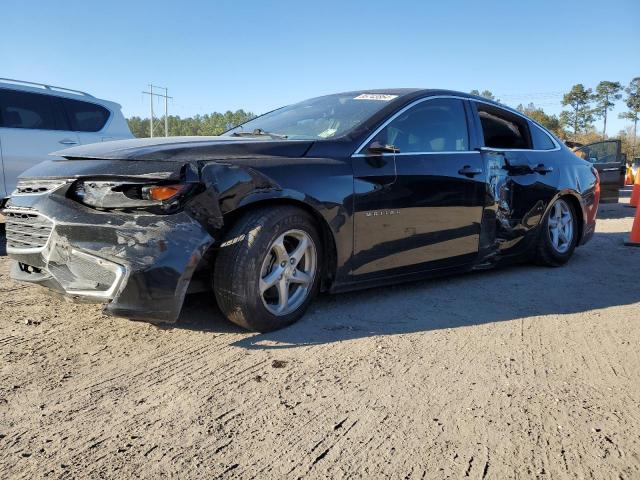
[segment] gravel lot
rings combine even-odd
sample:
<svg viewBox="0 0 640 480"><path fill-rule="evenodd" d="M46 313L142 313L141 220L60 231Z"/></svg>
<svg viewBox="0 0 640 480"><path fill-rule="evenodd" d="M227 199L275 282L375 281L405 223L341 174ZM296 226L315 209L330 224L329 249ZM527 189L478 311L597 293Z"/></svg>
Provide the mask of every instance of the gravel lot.
<svg viewBox="0 0 640 480"><path fill-rule="evenodd" d="M9 263L0 244L0 478L198 477L203 478L536 478L640 478L640 250L621 245L631 229L633 209L620 204L602 206L598 230L592 242L578 250L568 266L558 269L526 266L320 298L301 322L283 331L262 335L246 333L223 320L207 296L191 297L176 328L163 328L102 316L98 306L74 305L51 297L37 287L18 285L8 279Z"/></svg>

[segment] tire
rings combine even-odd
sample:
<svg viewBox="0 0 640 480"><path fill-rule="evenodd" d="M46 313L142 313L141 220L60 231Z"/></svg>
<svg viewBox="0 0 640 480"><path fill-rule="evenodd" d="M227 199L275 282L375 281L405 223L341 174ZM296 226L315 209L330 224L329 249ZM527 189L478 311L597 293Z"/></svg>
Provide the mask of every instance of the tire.
<svg viewBox="0 0 640 480"><path fill-rule="evenodd" d="M229 320L242 327L256 332L268 332L288 326L302 317L306 309L319 290L322 268L322 246L315 220L304 210L291 206L263 207L247 213L237 220L222 242L214 265L213 288L220 309ZM303 254L296 259L294 254L299 246Z"/></svg>
<svg viewBox="0 0 640 480"><path fill-rule="evenodd" d="M538 264L556 267L561 266L567 263L571 257L576 247L578 236L578 227L577 222L578 218L572 203L563 198L559 198L553 204L545 216L542 223L536 250L536 259ZM570 215L570 236L565 225L564 229L564 235L552 233L554 226L558 224L560 218L567 218L566 215ZM567 241L562 239L568 237L571 236ZM556 235L559 240L555 239Z"/></svg>

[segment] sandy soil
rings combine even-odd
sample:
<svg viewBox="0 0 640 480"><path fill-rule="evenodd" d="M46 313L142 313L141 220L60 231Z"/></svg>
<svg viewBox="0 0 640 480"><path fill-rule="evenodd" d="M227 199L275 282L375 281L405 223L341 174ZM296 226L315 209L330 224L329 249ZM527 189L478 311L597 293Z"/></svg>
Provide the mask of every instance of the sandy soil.
<svg viewBox="0 0 640 480"><path fill-rule="evenodd" d="M9 261L0 257L0 478L100 478L104 477L297 478L640 478L640 250L621 245L630 231L633 209L620 205L602 206L597 234L591 243L577 250L569 265L560 269L525 266L318 299L302 322L283 331L264 335L246 333L224 321L206 296L191 297L176 328L163 328L102 316L97 306L75 305L52 298L36 287L19 285L8 280Z"/></svg>

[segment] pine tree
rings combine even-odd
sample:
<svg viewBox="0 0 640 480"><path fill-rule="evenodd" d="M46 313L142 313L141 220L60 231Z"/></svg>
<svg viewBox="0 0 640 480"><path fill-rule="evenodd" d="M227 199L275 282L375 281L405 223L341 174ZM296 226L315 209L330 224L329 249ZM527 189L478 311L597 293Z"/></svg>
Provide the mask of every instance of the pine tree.
<svg viewBox="0 0 640 480"><path fill-rule="evenodd" d="M561 112L560 119L562 123L570 126L573 130L574 137L580 132L585 131L593 126L594 114L591 105L594 99L593 93L591 89L585 89L584 84L575 84L568 93L564 95L562 102L562 106L570 106L572 110L565 110Z"/></svg>
<svg viewBox="0 0 640 480"><path fill-rule="evenodd" d="M594 98L596 102L595 114L599 117L603 118L603 136L602 134L603 141L606 137L607 119L608 111L615 105L615 101L621 99L622 95L620 92L622 91L622 85L618 82L602 81L597 85Z"/></svg>
<svg viewBox="0 0 640 480"><path fill-rule="evenodd" d="M634 128L633 129L633 136L632 155L635 159L636 151L637 129L637 124L640 117L640 77L633 78L629 85L625 90L626 94L625 103L629 111L620 114L618 118L627 119L633 121Z"/></svg>

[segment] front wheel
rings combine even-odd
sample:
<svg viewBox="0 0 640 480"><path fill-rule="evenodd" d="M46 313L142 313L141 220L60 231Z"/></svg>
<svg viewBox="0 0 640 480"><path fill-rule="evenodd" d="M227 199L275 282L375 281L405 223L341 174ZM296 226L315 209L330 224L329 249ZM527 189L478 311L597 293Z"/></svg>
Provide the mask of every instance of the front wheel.
<svg viewBox="0 0 640 480"><path fill-rule="evenodd" d="M543 221L537 248L537 258L538 262L544 265L555 266L560 266L566 263L572 255L575 249L577 242L577 228L576 215L573 207L567 200L560 198L554 203Z"/></svg>
<svg viewBox="0 0 640 480"><path fill-rule="evenodd" d="M288 206L262 208L251 212L240 218L229 232L221 246L214 267L213 288L220 308L230 321L253 331L266 332L285 327L299 319L319 289L322 260L321 244L314 219L304 210Z"/></svg>

